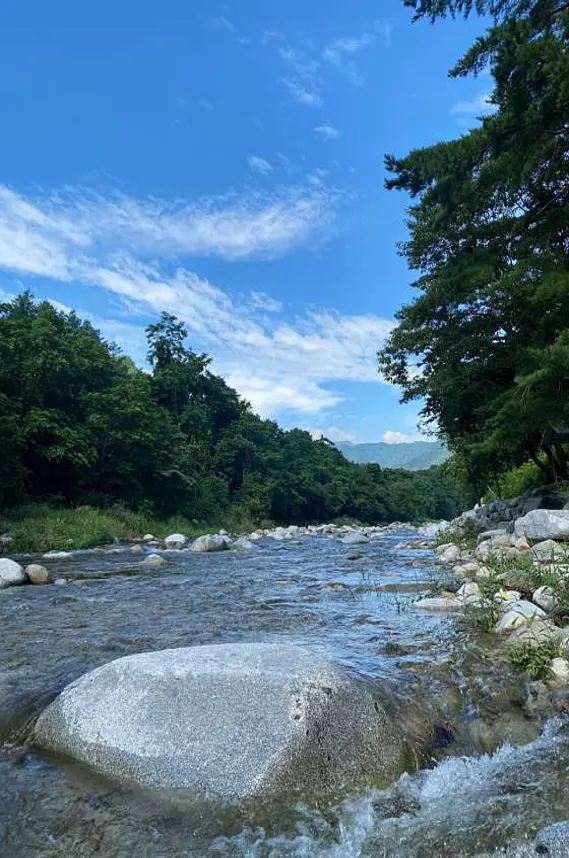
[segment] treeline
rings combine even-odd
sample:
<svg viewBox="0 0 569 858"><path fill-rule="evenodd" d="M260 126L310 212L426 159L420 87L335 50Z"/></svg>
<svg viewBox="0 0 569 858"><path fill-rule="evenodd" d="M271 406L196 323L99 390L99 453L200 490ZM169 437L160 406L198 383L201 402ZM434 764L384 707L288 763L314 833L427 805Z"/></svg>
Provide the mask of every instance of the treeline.
<svg viewBox="0 0 569 858"><path fill-rule="evenodd" d="M409 212L410 239L401 247L410 267L418 273L416 299L398 313L399 324L379 358L388 379L404 388L404 399L424 401L424 417L435 425L455 455L455 465L481 493L489 483L499 491L503 474L526 463L546 481L569 477L568 447L569 407L569 4L550 0L405 0L419 18L435 20L441 17L477 13L490 15L493 23L451 71L452 78L489 72L480 81L480 89L492 87L490 111L474 129L459 138L414 151L402 158L387 157L388 187L406 191L414 199Z"/></svg>
<svg viewBox="0 0 569 858"><path fill-rule="evenodd" d="M441 470L413 473L352 464L327 440L316 441L304 430L283 431L273 422L259 418L239 395L209 369L209 358L187 348L185 326L168 313L147 328L149 372L143 371L76 314L57 311L49 302L36 303L28 292L0 306L0 507L7 509L24 502L43 501L103 507L119 504L161 515L179 514L198 521L219 521L227 514L253 522L302 523L324 521L346 516L369 522L449 517L459 513L460 503L453 481Z"/></svg>

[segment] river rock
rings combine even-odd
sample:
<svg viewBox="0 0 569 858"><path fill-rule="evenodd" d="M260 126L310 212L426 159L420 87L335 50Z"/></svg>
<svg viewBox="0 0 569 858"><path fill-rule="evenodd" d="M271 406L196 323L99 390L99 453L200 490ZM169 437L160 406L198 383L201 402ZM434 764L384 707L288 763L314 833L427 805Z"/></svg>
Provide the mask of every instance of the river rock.
<svg viewBox="0 0 569 858"><path fill-rule="evenodd" d="M248 539L244 537L240 537L234 541L231 546L232 550L249 551L254 550L254 544Z"/></svg>
<svg viewBox="0 0 569 858"><path fill-rule="evenodd" d="M133 554L142 554L144 553L144 549L140 544L136 544L131 547L130 550Z"/></svg>
<svg viewBox="0 0 569 858"><path fill-rule="evenodd" d="M342 543L348 545L366 544L369 542L369 538L365 534L361 532L353 532L348 534L341 539Z"/></svg>
<svg viewBox="0 0 569 858"><path fill-rule="evenodd" d="M231 540L225 536L217 534L207 534L197 538L191 546L191 550L195 552L214 552L228 550L231 544Z"/></svg>
<svg viewBox="0 0 569 858"><path fill-rule="evenodd" d="M452 572L459 577L464 578L470 576L475 576L478 572L480 567L478 563L474 562L465 562L467 563L460 564L453 567Z"/></svg>
<svg viewBox="0 0 569 858"><path fill-rule="evenodd" d="M479 605L482 600L482 593L478 584L473 581L469 581L461 586L456 594L456 598L460 600L465 605Z"/></svg>
<svg viewBox="0 0 569 858"><path fill-rule="evenodd" d="M545 585L536 589L532 597L532 601L541 608L548 613L555 611L559 606L559 602L551 588Z"/></svg>
<svg viewBox="0 0 569 858"><path fill-rule="evenodd" d="M546 618L545 612L536 605L525 600L518 600L512 608L505 613L495 627L495 631L501 634L509 633L520 626L527 624L537 618Z"/></svg>
<svg viewBox="0 0 569 858"><path fill-rule="evenodd" d="M554 680L560 683L566 683L569 679L569 661L563 657L557 657L552 660L550 667L553 674Z"/></svg>
<svg viewBox="0 0 569 858"><path fill-rule="evenodd" d="M455 612L463 610L464 606L463 602L456 598L428 597L416 601L413 603L413 607L418 609L441 612Z"/></svg>
<svg viewBox="0 0 569 858"><path fill-rule="evenodd" d="M167 563L166 559L160 555L156 554L150 554L137 565L140 567L151 568L155 568L163 565Z"/></svg>
<svg viewBox="0 0 569 858"><path fill-rule="evenodd" d="M446 565L452 565L457 563L460 559L461 552L458 546L453 544L450 544L440 553L438 558L440 563Z"/></svg>
<svg viewBox="0 0 569 858"><path fill-rule="evenodd" d="M6 558L0 558L0 589L11 586L23 584L25 581L25 575L22 566L13 560Z"/></svg>
<svg viewBox="0 0 569 858"><path fill-rule="evenodd" d="M30 564L24 570L29 582L36 585L45 584L49 581L49 574L47 569L43 566L39 564Z"/></svg>
<svg viewBox="0 0 569 858"><path fill-rule="evenodd" d="M155 536L149 533L148 533L143 536L143 541L146 542L151 542L155 541Z"/></svg>
<svg viewBox="0 0 569 858"><path fill-rule="evenodd" d="M517 537L525 536L530 540L539 542L550 539L564 541L569 540L569 510L558 510L536 509L517 519L514 525L514 532Z"/></svg>
<svg viewBox="0 0 569 858"><path fill-rule="evenodd" d="M541 644L560 637L561 630L550 621L537 619L527 625L523 625L513 630L505 643L509 646L517 646L528 645L535 648Z"/></svg>
<svg viewBox="0 0 569 858"><path fill-rule="evenodd" d="M534 545L530 552L537 561L544 563L551 563L558 562L569 559L569 552L568 547L561 544L551 539L547 539Z"/></svg>
<svg viewBox="0 0 569 858"><path fill-rule="evenodd" d="M186 545L187 539L183 534L179 533L175 533L166 537L164 541L167 549L181 549Z"/></svg>
<svg viewBox="0 0 569 858"><path fill-rule="evenodd" d="M297 794L302 797L339 793L368 784L389 782L402 771L407 750L401 729L391 723L384 709L365 688L324 659L291 645L245 643L194 647L137 654L112 661L76 680L40 715L33 732L36 745L75 759L122 784L173 790L235 802L248 798Z"/></svg>

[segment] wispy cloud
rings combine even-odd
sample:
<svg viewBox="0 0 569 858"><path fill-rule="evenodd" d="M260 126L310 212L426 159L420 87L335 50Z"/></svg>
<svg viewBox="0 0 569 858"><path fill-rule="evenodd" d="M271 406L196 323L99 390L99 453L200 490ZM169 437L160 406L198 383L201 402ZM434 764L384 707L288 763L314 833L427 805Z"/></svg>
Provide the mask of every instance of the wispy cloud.
<svg viewBox="0 0 569 858"><path fill-rule="evenodd" d="M247 159L248 164L251 169L256 172L266 175L272 172L273 168L271 164L267 160L263 158L258 156L250 155Z"/></svg>
<svg viewBox="0 0 569 858"><path fill-rule="evenodd" d="M487 92L479 94L470 100L460 101L453 106L450 111L451 115L467 117L475 117L481 115L486 115L494 111L495 107L491 102L491 92Z"/></svg>
<svg viewBox="0 0 569 858"><path fill-rule="evenodd" d="M202 109L207 111L210 112L214 110L214 105L206 98L200 98L198 102L198 106Z"/></svg>
<svg viewBox="0 0 569 858"><path fill-rule="evenodd" d="M322 123L314 128L314 133L319 136L325 139L330 140L337 139L340 135L338 130L329 123Z"/></svg>
<svg viewBox="0 0 569 858"><path fill-rule="evenodd" d="M283 82L296 102L303 106L311 108L320 109L323 107L323 98L316 90L307 88L301 83L295 80L284 78Z"/></svg>
<svg viewBox="0 0 569 858"><path fill-rule="evenodd" d="M210 20L210 26L215 29L225 30L229 32L234 32L234 25L232 21L223 16L219 16Z"/></svg>
<svg viewBox="0 0 569 858"><path fill-rule="evenodd" d="M35 268L39 274L49 269L57 279L62 279L69 264L68 250L72 249L75 261L79 250L102 253L112 246L144 256L157 255L219 256L228 259L275 257L324 237L332 226L339 201L338 194L325 188L291 187L278 189L270 194L232 192L222 197L169 201L154 199L141 200L118 194L104 194L72 188L64 194L52 194L35 199L23 197L0 185L0 256L14 270Z"/></svg>
<svg viewBox="0 0 569 858"><path fill-rule="evenodd" d="M365 32L355 37L345 37L338 39L326 46L322 53L322 57L325 61L337 66L341 65L346 55L349 56L354 54L373 43L376 37L375 34Z"/></svg>
<svg viewBox="0 0 569 858"><path fill-rule="evenodd" d="M261 413L272 416L287 410L315 414L330 408L344 397L333 386L342 380L378 382L375 353L393 327L392 321L371 315L344 315L327 310L307 312L293 319L282 319L280 302L261 292L254 292L235 302L226 290L181 265L178 258L216 254L229 259L241 259L268 253L282 253L307 243L327 220L330 194L318 189L316 209L312 190L289 192L267 199L176 201L136 200L115 194L106 196L78 190L29 198L0 186L0 268L21 275L102 288L116 301L122 302L134 323L105 321L105 333L139 356L143 341L143 324L137 324L137 317L155 316L165 309L185 320L193 343L215 356L215 366Z"/></svg>
<svg viewBox="0 0 569 858"><path fill-rule="evenodd" d="M262 310L266 312L273 313L281 312L283 307L282 302L279 301L273 298L265 292L251 291L249 297L251 304L254 308Z"/></svg>
<svg viewBox="0 0 569 858"><path fill-rule="evenodd" d="M388 20L379 20L356 35L340 37L319 48L305 38L301 48L288 44L280 33L271 33L263 35L263 44L270 45L274 38L278 42L277 53L291 73L281 79L294 99L300 104L307 107L320 108L324 107L324 93L327 87L327 79L332 71L339 73L354 84L360 85L364 82L354 62L355 55L374 44L380 38L387 46L391 41L392 25Z"/></svg>

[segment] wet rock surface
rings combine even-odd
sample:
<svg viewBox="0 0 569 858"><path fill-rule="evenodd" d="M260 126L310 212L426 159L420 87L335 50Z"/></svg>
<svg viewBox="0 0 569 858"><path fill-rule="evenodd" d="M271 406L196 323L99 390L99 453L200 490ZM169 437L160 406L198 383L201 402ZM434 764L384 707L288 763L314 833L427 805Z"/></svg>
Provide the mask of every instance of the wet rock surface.
<svg viewBox="0 0 569 858"><path fill-rule="evenodd" d="M75 681L40 715L32 737L38 746L71 757L118 782L157 789L183 791L211 799L216 797L232 802L297 792L304 800L376 782L390 783L404 768L406 752L405 739L370 692L326 660L298 647L274 644L227 644L166 650L130 656L110 662Z"/></svg>

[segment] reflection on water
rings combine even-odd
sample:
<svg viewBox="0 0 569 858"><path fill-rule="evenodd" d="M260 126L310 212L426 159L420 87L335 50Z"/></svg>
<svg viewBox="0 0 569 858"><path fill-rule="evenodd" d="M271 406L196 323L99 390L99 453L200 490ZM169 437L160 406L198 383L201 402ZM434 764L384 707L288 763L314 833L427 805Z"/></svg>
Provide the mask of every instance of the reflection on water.
<svg viewBox="0 0 569 858"><path fill-rule="evenodd" d="M71 581L66 586L12 588L0 594L3 661L0 667L0 836L0 856L75 856L280 856L474 856L530 834L540 826L563 816L565 767L569 762L564 727L552 723L538 739L536 726L526 719L518 706L524 695L523 683L510 675L484 641L469 640L455 619L415 611L411 602L434 574L431 552L394 547L412 534L387 533L381 541L359 548L360 558L349 559L354 550L326 537L306 538L300 546L288 546L266 539L251 553L196 554L189 552L166 553L170 564L154 574L129 575L139 560L126 550L112 553L87 552L59 562L58 571ZM389 790L350 798L334 808L280 807L266 820L217 809L157 804L157 797L127 794L72 765L43 759L24 747L29 723L64 685L83 672L119 656L152 649L238 641L296 642L333 660L384 690L391 686L404 713L407 700L430 710L437 723L434 756L443 761L434 768L403 777ZM526 743L523 748L506 744L491 757L483 754L507 740Z"/></svg>

